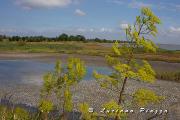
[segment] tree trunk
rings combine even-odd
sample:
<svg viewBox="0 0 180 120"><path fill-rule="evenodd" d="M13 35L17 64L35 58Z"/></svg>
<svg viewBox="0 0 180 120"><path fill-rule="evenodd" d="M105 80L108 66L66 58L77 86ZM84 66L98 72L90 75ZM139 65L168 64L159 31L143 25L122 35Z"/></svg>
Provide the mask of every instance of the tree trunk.
<svg viewBox="0 0 180 120"><path fill-rule="evenodd" d="M48 113L44 113L44 120L48 120Z"/></svg>
<svg viewBox="0 0 180 120"><path fill-rule="evenodd" d="M127 78L126 76L123 82L122 88L119 95L118 105L120 105L122 101L122 97L125 87L127 79Z"/></svg>
<svg viewBox="0 0 180 120"><path fill-rule="evenodd" d="M123 82L122 88L119 94L118 106L119 105L120 105L122 101L122 96L125 89L126 82L128 78L126 76ZM115 120L118 120L118 116L117 117L116 115Z"/></svg>
<svg viewBox="0 0 180 120"><path fill-rule="evenodd" d="M67 116L68 118L67 113L67 112L63 112L60 116L60 120L68 120Z"/></svg>

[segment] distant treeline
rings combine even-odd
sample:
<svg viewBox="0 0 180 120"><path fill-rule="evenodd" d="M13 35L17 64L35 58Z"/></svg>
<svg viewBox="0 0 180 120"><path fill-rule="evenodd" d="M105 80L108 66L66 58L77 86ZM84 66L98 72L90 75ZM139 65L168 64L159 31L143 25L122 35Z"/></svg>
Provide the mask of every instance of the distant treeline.
<svg viewBox="0 0 180 120"><path fill-rule="evenodd" d="M91 39L87 39L85 36L81 35L68 35L64 33L62 34L57 37L53 37L37 36L12 36L0 35L0 41L15 41L19 42L17 41L32 42L51 42L66 41L76 41L89 42L93 42L108 43L112 43L116 41L117 40L110 40L97 38Z"/></svg>

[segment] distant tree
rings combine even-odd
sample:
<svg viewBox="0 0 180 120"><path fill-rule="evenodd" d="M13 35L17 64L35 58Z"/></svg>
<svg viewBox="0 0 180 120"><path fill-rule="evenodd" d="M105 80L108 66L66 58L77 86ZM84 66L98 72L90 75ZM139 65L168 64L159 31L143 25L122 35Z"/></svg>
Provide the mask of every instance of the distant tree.
<svg viewBox="0 0 180 120"><path fill-rule="evenodd" d="M5 35L2 35L3 40L4 39L8 39L9 37Z"/></svg>
<svg viewBox="0 0 180 120"><path fill-rule="evenodd" d="M160 19L156 16L154 14L149 8L142 8L141 11L141 15L136 17L135 25L131 26L129 25L127 29L125 29L126 37L129 44L125 44L117 42L115 42L112 48L114 53L114 57L107 55L106 57L107 63L112 67L113 71L111 75L105 75L94 72L94 75L98 83L104 88L109 89L117 93L118 93L117 99L114 100L106 105L112 108L117 108L117 106L122 107L122 106L126 106L125 97L125 89L128 81L134 80L141 81L149 83L153 83L155 80L155 73L151 66L147 61L143 60L141 62L136 60L134 56L135 50L139 48L143 49L146 52L156 52L156 48L155 44L149 39L151 38L157 34L157 24L160 24ZM152 91L142 86L143 87L139 89L133 93L128 96L132 98L132 103L134 103L139 106L145 106L150 103L157 103L163 98L159 96L158 96ZM115 120L117 120L121 119L122 115L121 113L115 113L114 116Z"/></svg>
<svg viewBox="0 0 180 120"><path fill-rule="evenodd" d="M4 41L2 40L4 39L2 35L0 35L0 41Z"/></svg>
<svg viewBox="0 0 180 120"><path fill-rule="evenodd" d="M19 41L21 38L18 36L13 36L11 39L11 41Z"/></svg>
<svg viewBox="0 0 180 120"><path fill-rule="evenodd" d="M117 40L113 40L112 43L115 43L116 41Z"/></svg>
<svg viewBox="0 0 180 120"><path fill-rule="evenodd" d="M97 38L95 38L94 41L97 42L101 42L101 39Z"/></svg>
<svg viewBox="0 0 180 120"><path fill-rule="evenodd" d="M105 43L110 43L112 41L104 39L102 41Z"/></svg>
<svg viewBox="0 0 180 120"><path fill-rule="evenodd" d="M57 41L58 38L56 37L51 37L53 38L49 38L48 41L54 42L52 41Z"/></svg>
<svg viewBox="0 0 180 120"><path fill-rule="evenodd" d="M63 41L67 41L68 39L68 35L64 33L62 34L58 37L58 40Z"/></svg>
<svg viewBox="0 0 180 120"><path fill-rule="evenodd" d="M76 37L76 41L85 41L87 39L85 37L81 35L77 35Z"/></svg>
<svg viewBox="0 0 180 120"><path fill-rule="evenodd" d="M26 41L27 39L27 37L22 37L21 39L22 41Z"/></svg>
<svg viewBox="0 0 180 120"><path fill-rule="evenodd" d="M72 35L70 35L68 39L70 41L76 41L76 37Z"/></svg>

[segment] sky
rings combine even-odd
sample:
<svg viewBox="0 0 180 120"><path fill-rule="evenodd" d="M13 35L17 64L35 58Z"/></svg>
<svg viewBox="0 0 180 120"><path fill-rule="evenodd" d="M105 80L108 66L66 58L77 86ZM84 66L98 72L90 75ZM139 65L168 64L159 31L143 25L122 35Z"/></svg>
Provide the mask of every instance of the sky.
<svg viewBox="0 0 180 120"><path fill-rule="evenodd" d="M140 14L140 7L150 7L153 11L161 20L162 24L158 26L159 33L156 38L153 38L153 41L157 43L174 44L180 44L180 0L0 0L0 34L28 36L33 35L42 35L52 37L58 36L62 33L66 33L70 35L75 35L80 34L85 36L88 38L98 38L114 40L120 40L124 39L124 28L129 24L133 24L136 16Z"/></svg>

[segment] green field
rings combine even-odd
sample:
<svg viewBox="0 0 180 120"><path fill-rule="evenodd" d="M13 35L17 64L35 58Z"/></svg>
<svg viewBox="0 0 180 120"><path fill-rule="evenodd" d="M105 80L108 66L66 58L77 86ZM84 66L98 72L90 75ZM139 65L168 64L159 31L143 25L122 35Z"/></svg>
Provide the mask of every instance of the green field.
<svg viewBox="0 0 180 120"><path fill-rule="evenodd" d="M75 42L0 42L0 52L3 53L57 53L76 54L90 55L97 56L104 56L108 54L112 54L111 49L111 44L97 43L93 42L93 43L88 42L88 43L73 41ZM147 53L143 53L139 51L135 55L137 59L143 59L155 61L159 61L174 62L180 63L180 51L171 51L159 49L157 53L155 54Z"/></svg>
<svg viewBox="0 0 180 120"><path fill-rule="evenodd" d="M76 54L94 55L100 56L98 55L100 55L103 56L101 55L109 54L110 50L110 48L106 47L104 47L95 43L91 43L75 42L0 42L0 52L3 53L11 52L22 53L59 53Z"/></svg>

